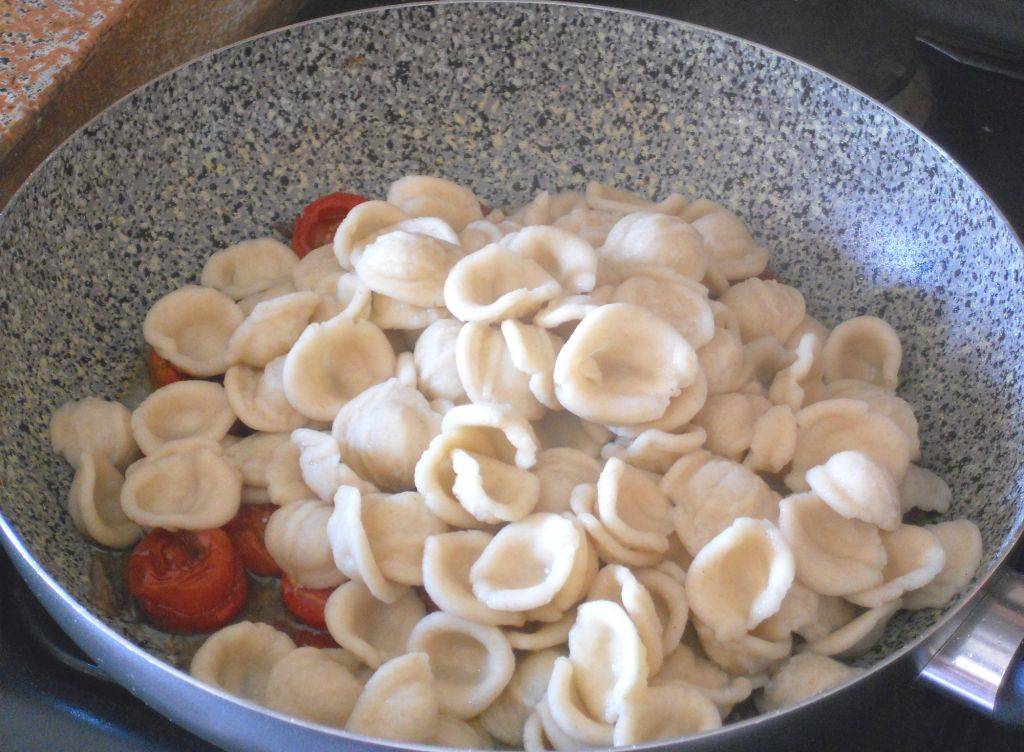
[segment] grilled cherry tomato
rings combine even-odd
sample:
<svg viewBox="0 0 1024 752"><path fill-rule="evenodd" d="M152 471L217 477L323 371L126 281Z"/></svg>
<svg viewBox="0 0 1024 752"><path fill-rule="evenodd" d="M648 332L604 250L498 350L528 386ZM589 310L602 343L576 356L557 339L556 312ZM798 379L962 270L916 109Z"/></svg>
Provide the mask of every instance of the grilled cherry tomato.
<svg viewBox="0 0 1024 752"><path fill-rule="evenodd" d="M270 516L278 508L272 504L253 505L242 504L236 516L222 528L227 532L246 569L256 575L273 576L280 576L281 570L267 549L264 540L264 532Z"/></svg>
<svg viewBox="0 0 1024 752"><path fill-rule="evenodd" d="M188 378L188 376L176 367L169 361L158 355L154 349L150 348L147 360L148 373L153 384L154 388L158 389L169 384Z"/></svg>
<svg viewBox="0 0 1024 752"><path fill-rule="evenodd" d="M478 201L483 216L486 217L491 212L491 208L483 203Z"/></svg>
<svg viewBox="0 0 1024 752"><path fill-rule="evenodd" d="M338 644L328 632L320 630L309 629L295 626L293 622L292 624L275 624L275 627L289 635L298 647L312 647L324 649L331 648L337 648Z"/></svg>
<svg viewBox="0 0 1024 752"><path fill-rule="evenodd" d="M171 532L156 528L137 544L128 561L127 582L129 590L146 616L163 630L184 633L215 630L231 620L242 608L247 594L248 584L241 558L235 550L227 533L221 530Z"/></svg>
<svg viewBox="0 0 1024 752"><path fill-rule="evenodd" d="M368 200L363 196L341 192L337 192L320 197L305 207L296 222L292 240L292 247L297 256L301 258L314 249L331 242L339 225L353 207Z"/></svg>
<svg viewBox="0 0 1024 752"><path fill-rule="evenodd" d="M282 598L286 607L295 619L302 623L320 630L326 630L324 611L326 602L334 590L333 588L316 589L300 586L287 576L282 576L281 581Z"/></svg>

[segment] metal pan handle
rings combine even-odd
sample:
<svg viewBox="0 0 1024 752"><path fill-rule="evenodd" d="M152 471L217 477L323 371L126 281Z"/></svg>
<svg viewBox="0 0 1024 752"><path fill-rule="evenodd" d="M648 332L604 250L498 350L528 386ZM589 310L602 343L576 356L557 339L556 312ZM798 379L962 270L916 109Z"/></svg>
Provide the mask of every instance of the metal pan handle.
<svg viewBox="0 0 1024 752"><path fill-rule="evenodd" d="M1024 727L1024 608L1024 574L1006 568L996 574L979 603L958 626L921 671L920 678L954 699L996 720L1010 725Z"/></svg>

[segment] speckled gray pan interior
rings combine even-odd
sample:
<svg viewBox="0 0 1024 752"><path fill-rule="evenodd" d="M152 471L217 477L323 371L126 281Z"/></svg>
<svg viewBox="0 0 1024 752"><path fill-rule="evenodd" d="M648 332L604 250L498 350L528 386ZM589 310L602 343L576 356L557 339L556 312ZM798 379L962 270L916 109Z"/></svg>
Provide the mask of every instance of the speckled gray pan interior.
<svg viewBox="0 0 1024 752"><path fill-rule="evenodd" d="M123 399L139 387L143 349L141 323L148 305L175 286L194 280L206 255L239 239L266 234L319 194L344 188L375 196L403 173L436 173L469 184L491 205L527 200L539 187L579 187L592 178L657 195L675 190L720 201L740 214L772 254L772 271L804 292L811 312L829 325L861 313L879 314L895 326L905 346L902 392L919 411L925 464L939 471L954 488L954 516L968 515L982 527L986 550L985 574L1006 550L1021 522L1024 445L1024 340L1021 248L999 215L972 181L919 135L865 98L815 72L751 44L673 22L579 7L497 4L453 5L374 11L292 28L211 55L146 87L82 130L44 165L10 205L0 227L0 420L0 507L40 561L73 595L128 637L179 664L191 649L139 624L119 584L119 560L79 537L63 507L72 472L50 451L46 431L50 411L65 400L96 394ZM938 617L937 612L899 613L871 661L916 637Z"/></svg>

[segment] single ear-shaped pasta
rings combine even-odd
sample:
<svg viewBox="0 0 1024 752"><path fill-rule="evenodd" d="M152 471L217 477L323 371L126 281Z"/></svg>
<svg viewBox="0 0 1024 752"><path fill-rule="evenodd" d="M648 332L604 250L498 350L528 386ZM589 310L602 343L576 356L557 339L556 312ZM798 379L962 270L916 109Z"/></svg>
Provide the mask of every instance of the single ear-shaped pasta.
<svg viewBox="0 0 1024 752"><path fill-rule="evenodd" d="M315 499L317 495L304 481L300 462L301 456L301 448L290 440L277 448L266 467L267 491L271 502L278 506L282 506L299 501Z"/></svg>
<svg viewBox="0 0 1024 752"><path fill-rule="evenodd" d="M395 603L406 591L406 587L389 579L383 572L370 541L371 532L367 528L367 523L377 512L375 502L383 497L369 494L365 500L359 490L351 486L341 486L335 497L335 506L326 526L326 533L335 566L348 578L363 583L377 599L387 603ZM374 532L378 529L376 525L371 525Z"/></svg>
<svg viewBox="0 0 1024 752"><path fill-rule="evenodd" d="M479 521L490 524L498 524L522 519L532 512L539 499L540 481L532 472L518 468L483 454L469 452L457 448L452 450L450 457L455 478L452 487L452 492L461 505Z"/></svg>
<svg viewBox="0 0 1024 752"><path fill-rule="evenodd" d="M611 601L623 607L633 623L643 643L649 672L656 673L660 668L664 657L663 628L651 594L629 568L615 564L606 566L600 570L592 583L587 595L587 601Z"/></svg>
<svg viewBox="0 0 1024 752"><path fill-rule="evenodd" d="M966 588L980 565L983 549L983 543L979 529L971 520L958 519L924 527L939 540L945 555L945 563L942 569L930 583L907 593L903 599L903 608L915 610L925 608L942 608Z"/></svg>
<svg viewBox="0 0 1024 752"><path fill-rule="evenodd" d="M342 269L349 270L353 268L352 253L385 230L411 217L405 211L385 201L372 200L360 203L351 209L339 225L333 240L333 249L335 257Z"/></svg>
<svg viewBox="0 0 1024 752"><path fill-rule="evenodd" d="M453 316L463 321L487 323L530 315L562 292L561 284L537 263L495 243L466 256L453 266L444 284L444 303Z"/></svg>
<svg viewBox="0 0 1024 752"><path fill-rule="evenodd" d="M818 601L817 612L811 622L793 631L808 642L815 642L822 639L853 621L858 615L859 609L840 597L834 596L819 596Z"/></svg>
<svg viewBox="0 0 1024 752"><path fill-rule="evenodd" d="M682 642L666 658L662 668L650 681L651 686L682 685L693 687L714 703L721 717L726 717L735 705L744 701L749 697L753 690L753 683L747 677L732 677L724 671L719 666L698 654L695 647Z"/></svg>
<svg viewBox="0 0 1024 752"><path fill-rule="evenodd" d="M122 509L127 517L143 527L159 527L171 530L204 530L219 527L234 517L240 505L242 476L230 460L223 456L219 444L203 439L186 439L165 444L155 453L131 465L127 470L120 497Z"/></svg>
<svg viewBox="0 0 1024 752"><path fill-rule="evenodd" d="M776 613L759 624L753 632L755 636L772 641L780 641L791 637L794 633L801 634L808 629L814 629L818 622L822 597L795 580L780 605Z"/></svg>
<svg viewBox="0 0 1024 752"><path fill-rule="evenodd" d="M367 314L370 322L385 330L413 331L422 329L435 321L448 317L448 313L444 307L422 307L409 304L388 296L377 293L373 293L370 307Z"/></svg>
<svg viewBox="0 0 1024 752"><path fill-rule="evenodd" d="M883 570L887 561L887 554L878 530L874 525L855 519L849 519L840 515L813 493L789 496L779 504L779 525L793 552L798 576L805 585L819 594L844 596L878 586L884 581Z"/></svg>
<svg viewBox="0 0 1024 752"><path fill-rule="evenodd" d="M796 410L821 398L824 391L821 367L821 340L811 332L802 336L794 350L795 360L789 365L774 375L769 390L769 397L776 405L786 405Z"/></svg>
<svg viewBox="0 0 1024 752"><path fill-rule="evenodd" d="M538 704L535 710L527 717L522 730L523 742L523 748L525 752L547 752L556 748L548 738L543 728L543 723L540 718L540 707L546 707L546 700L542 699Z"/></svg>
<svg viewBox="0 0 1024 752"><path fill-rule="evenodd" d="M500 695L479 717L480 724L489 734L500 742L516 749L522 748L524 725L538 703L545 696L555 662L563 653L552 648L526 654L516 663L512 677Z"/></svg>
<svg viewBox="0 0 1024 752"><path fill-rule="evenodd" d="M104 454L84 453L80 458L68 496L68 509L74 525L79 532L100 544L112 548L126 548L142 537L142 530L124 514L119 500L124 479L122 475Z"/></svg>
<svg viewBox="0 0 1024 752"><path fill-rule="evenodd" d="M757 472L778 473L790 462L795 452L798 433L798 427L793 410L786 405L776 405L760 416L754 425L750 447L743 464Z"/></svg>
<svg viewBox="0 0 1024 752"><path fill-rule="evenodd" d="M575 449L591 457L600 457L602 447L613 435L602 425L582 420L569 411L548 412L540 421L532 423L542 449L566 447Z"/></svg>
<svg viewBox="0 0 1024 752"><path fill-rule="evenodd" d="M738 333L722 327L716 327L711 340L697 352L701 368L706 376L709 394L713 395L737 391L751 379L753 369L747 358L747 353Z"/></svg>
<svg viewBox="0 0 1024 752"><path fill-rule="evenodd" d="M638 194L593 181L587 183L585 196L586 202L593 210L623 214L640 210L676 215L683 211L687 205L687 199L679 193L671 193L659 202L652 202Z"/></svg>
<svg viewBox="0 0 1024 752"><path fill-rule="evenodd" d="M247 491L251 494L258 490L266 491L266 499L259 503L266 503L269 499L267 471L273 457L281 446L291 443L287 433L256 433L233 442L224 448L224 454L231 460L242 475L243 485L243 502L245 502Z"/></svg>
<svg viewBox="0 0 1024 752"><path fill-rule="evenodd" d="M476 720L471 723L457 719L448 715L440 714L437 720L435 733L431 740L432 745L449 749L477 749L481 750L494 748L493 740L480 728Z"/></svg>
<svg viewBox="0 0 1024 752"><path fill-rule="evenodd" d="M595 210L585 207L577 207L566 214L555 219L552 225L572 234L588 242L593 248L597 248L604 244L611 229L622 215L617 212Z"/></svg>
<svg viewBox="0 0 1024 752"><path fill-rule="evenodd" d="M635 570L634 575L641 585L646 589L650 596L661 627L662 654L667 655L679 645L688 622L689 608L685 588L685 573L681 573L680 580L658 568L645 568Z"/></svg>
<svg viewBox="0 0 1024 752"><path fill-rule="evenodd" d="M459 376L456 358L456 345L463 324L456 319L444 318L432 323L424 329L416 341L413 353L417 371L419 389L430 399L446 399L457 403L467 401L467 396Z"/></svg>
<svg viewBox="0 0 1024 752"><path fill-rule="evenodd" d="M729 674L736 675L745 675L749 677L769 671L791 654L793 642L791 638L778 641L771 641L760 638L752 634L746 634L733 640L721 641L716 638L714 630L695 619L694 624L701 647L710 659Z"/></svg>
<svg viewBox="0 0 1024 752"><path fill-rule="evenodd" d="M247 296L237 301L237 305L242 311L245 316L249 316L258 304L289 294L297 292L295 285L289 280L285 280L276 284L266 290Z"/></svg>
<svg viewBox="0 0 1024 752"><path fill-rule="evenodd" d="M428 743L435 735L439 713L438 698L428 656L423 653L411 653L389 660L371 676L350 715L346 727L348 731L373 738L415 743Z"/></svg>
<svg viewBox="0 0 1024 752"><path fill-rule="evenodd" d="M554 741L557 748L561 749L566 746L561 740L567 738L574 748L585 747L607 747L612 745L613 725L592 718L584 706L575 682L574 667L569 658L559 657L554 664L544 701L546 713L541 716L548 736Z"/></svg>
<svg viewBox="0 0 1024 752"><path fill-rule="evenodd" d="M459 234L459 246L467 253L471 253L498 242L507 235L521 229L521 225L517 222L506 220L492 220L489 214L486 218L470 222Z"/></svg>
<svg viewBox="0 0 1024 752"><path fill-rule="evenodd" d="M299 462L300 470L303 481L313 492L313 496L328 504L332 503L339 488L344 485L352 486L366 493L378 492L376 486L362 479L350 468L341 462L340 448L331 434L307 429L298 429L292 433L291 440L300 449Z"/></svg>
<svg viewBox="0 0 1024 752"><path fill-rule="evenodd" d="M296 429L306 424L308 419L293 408L286 396L284 385L284 370L286 358L282 356L272 360L263 370L246 366L232 366L225 375L224 387L231 408L241 421L254 430L268 432L284 432Z"/></svg>
<svg viewBox="0 0 1024 752"><path fill-rule="evenodd" d="M392 230L381 235L364 247L354 259L354 267L361 280L375 293L385 295L407 304L422 307L438 307L444 304L444 282L452 266L464 255L458 246L428 235L402 230Z"/></svg>
<svg viewBox="0 0 1024 752"><path fill-rule="evenodd" d="M321 324L312 324L307 327L289 352L285 360L283 375L284 390L289 402L297 411L314 420L332 421L344 404L369 387L386 379L394 372L395 356L389 340L376 325L364 320L355 321L342 315Z"/></svg>
<svg viewBox="0 0 1024 752"><path fill-rule="evenodd" d="M622 714L615 725L613 741L615 746L620 746L687 736L721 727L721 718L715 704L698 689L678 684L670 684L662 686L645 688L624 703Z"/></svg>
<svg viewBox="0 0 1024 752"><path fill-rule="evenodd" d="M769 521L741 517L704 546L696 555L687 573L686 582L687 599L690 607L706 626L714 630L716 639L723 641L738 639L777 612L794 579L795 567L793 555L781 532Z"/></svg>
<svg viewBox="0 0 1024 752"><path fill-rule="evenodd" d="M333 287L320 294L320 303L311 318L311 322L320 323L336 317L342 315L352 319L365 319L371 317L371 312L373 293L355 273L343 273L338 275Z"/></svg>
<svg viewBox="0 0 1024 752"><path fill-rule="evenodd" d="M833 455L846 450L860 451L889 471L897 483L903 480L910 462L910 443L905 434L892 420L872 410L867 402L850 399L829 399L802 409L797 415L799 432L791 469L784 479L787 486L794 491L806 491L809 487L804 475L811 468L824 463Z"/></svg>
<svg viewBox="0 0 1024 752"><path fill-rule="evenodd" d="M743 517L777 520L779 498L758 475L742 465L715 456L703 449L680 458L667 472L660 483L661 490L677 505L672 517L676 532L688 552L695 556L701 548L738 518Z"/></svg>
<svg viewBox="0 0 1024 752"><path fill-rule="evenodd" d="M794 288L772 280L766 281L753 277L733 286L721 296L721 300L735 315L739 324L741 337L745 343L770 336L781 342L786 340L803 319L805 314L804 297Z"/></svg>
<svg viewBox="0 0 1024 752"><path fill-rule="evenodd" d="M520 629L505 629L505 633L513 649L523 651L539 651L563 645L567 642L568 634L575 621L576 615L576 609L569 609L559 620L552 622L530 622Z"/></svg>
<svg viewBox="0 0 1024 752"><path fill-rule="evenodd" d="M603 305L610 303L615 289L614 285L604 285L586 294L560 295L549 302L539 311L534 315L532 323L543 328L561 330L568 328L572 328L588 314Z"/></svg>
<svg viewBox="0 0 1024 752"><path fill-rule="evenodd" d="M706 431L707 435L705 444L708 450L728 458L739 461L750 447L753 439L755 426L760 418L773 406L765 397L741 393L717 394L709 397L700 412L692 418L692 422Z"/></svg>
<svg viewBox="0 0 1024 752"><path fill-rule="evenodd" d="M754 340L745 345L747 359L751 369L751 384L743 390L756 389L759 393L769 388L775 377L794 362L796 357L795 352L785 348L780 340L773 336L766 336Z"/></svg>
<svg viewBox="0 0 1024 752"><path fill-rule="evenodd" d="M824 637L806 644L806 650L821 655L834 657L846 660L855 658L868 652L881 638L890 619L902 606L902 601L898 599L868 610Z"/></svg>
<svg viewBox="0 0 1024 752"><path fill-rule="evenodd" d="M502 321L501 330L509 356L514 367L529 376L529 390L544 407L554 410L560 410L561 406L555 395L553 376L554 363L558 352L563 344L563 340L542 328L512 320Z"/></svg>
<svg viewBox="0 0 1024 752"><path fill-rule="evenodd" d="M428 654L441 711L462 721L477 716L499 696L512 677L515 665L514 655L506 637L497 627L481 625L444 612L433 612L420 621L409 636L407 647L410 652L420 652Z"/></svg>
<svg viewBox="0 0 1024 752"><path fill-rule="evenodd" d="M763 713L795 705L812 696L821 693L862 673L863 669L851 667L825 656L812 653L803 653L793 656L780 667L755 701L758 710Z"/></svg>
<svg viewBox="0 0 1024 752"><path fill-rule="evenodd" d="M193 657L189 671L196 679L245 699L262 704L266 702L266 692L269 676L275 665L296 649L294 642L285 634L267 624L244 621L223 628L209 636Z"/></svg>
<svg viewBox="0 0 1024 752"><path fill-rule="evenodd" d="M569 653L575 676L575 683L587 712L595 720L614 723L621 714L624 701L647 683L648 671L644 648L637 630L623 608L609 601L591 601L579 606L576 623L568 635Z"/></svg>
<svg viewBox="0 0 1024 752"><path fill-rule="evenodd" d="M391 184L387 193L387 201L403 210L414 217L437 217L445 221L457 231L461 231L468 224L483 217L480 201L470 190L444 178L420 175L410 175L399 179Z"/></svg>
<svg viewBox="0 0 1024 752"><path fill-rule="evenodd" d="M423 585L430 599L443 611L480 624L499 626L507 625L522 626L526 620L521 613L494 610L481 603L473 593L470 575L471 568L494 537L488 533L476 530L466 530L429 536L424 543L422 569Z"/></svg>
<svg viewBox="0 0 1024 752"><path fill-rule="evenodd" d="M945 551L939 539L925 527L902 524L893 531L881 531L881 540L887 555L885 566L882 572L883 582L872 588L843 596L854 604L869 608L876 608L888 602L899 599L904 593L926 586L942 571L945 564Z"/></svg>
<svg viewBox="0 0 1024 752"><path fill-rule="evenodd" d="M325 619L328 631L337 643L355 655L368 666L375 669L387 661L405 652L407 640L414 627L426 615L426 609L413 590L408 590L396 601L390 604L380 601L360 582L350 581L337 588L328 599L325 608Z"/></svg>
<svg viewBox="0 0 1024 752"><path fill-rule="evenodd" d="M705 199L701 199L688 205L681 214L683 220L691 223L701 236L710 255L710 267L730 281L741 280L756 276L765 270L768 260L768 252L756 243L741 219L726 209Z"/></svg>
<svg viewBox="0 0 1024 752"><path fill-rule="evenodd" d="M918 425L912 406L892 391L856 379L847 379L829 383L825 388L822 398L828 399L841 398L855 399L868 403L872 411L888 418L900 428L908 439L911 459L916 460L920 455L920 441L918 433Z"/></svg>
<svg viewBox="0 0 1024 752"><path fill-rule="evenodd" d="M463 324L456 343L456 365L460 380L471 401L478 403L499 403L511 405L516 412L529 420L536 420L543 416L546 407L538 401L532 388L534 380L530 373L517 367L503 331L478 323ZM543 392L546 379L542 372L536 382Z"/></svg>
<svg viewBox="0 0 1024 752"><path fill-rule="evenodd" d="M342 270L334 255L332 244L328 243L312 250L300 259L292 270L292 282L296 290L314 291L319 295L333 292Z"/></svg>
<svg viewBox="0 0 1024 752"><path fill-rule="evenodd" d="M602 266L602 280L609 282L618 282L638 270L653 267L662 267L697 282L703 278L709 261L709 254L699 233L689 224L676 217L665 214L646 212L634 212L623 217L612 227L598 252Z"/></svg>
<svg viewBox="0 0 1024 752"><path fill-rule="evenodd" d="M230 405L224 387L214 382L195 380L184 380L169 384L154 391L133 411L131 419L132 433L138 445L145 454L152 454L168 442L189 438L204 438L216 442L223 438L235 422L235 414Z"/></svg>
<svg viewBox="0 0 1024 752"><path fill-rule="evenodd" d="M665 552L630 548L609 531L602 521L597 516L597 489L595 484L580 484L575 487L570 496L570 506L574 514L588 534L601 560L610 563L636 567L653 566L663 558Z"/></svg>
<svg viewBox="0 0 1024 752"><path fill-rule="evenodd" d="M300 647L286 655L273 666L267 679L265 699L268 707L290 716L298 717L328 726L343 727L352 711L363 688L344 663L346 652L338 649L320 649L313 647Z"/></svg>
<svg viewBox="0 0 1024 752"><path fill-rule="evenodd" d="M584 419L613 424L635 424L656 420L664 416L671 400L701 376L695 350L668 324L647 310L626 304L610 304L599 308L586 316L559 352L554 369L555 388L559 401L568 409Z"/></svg>
<svg viewBox="0 0 1024 752"><path fill-rule="evenodd" d="M636 437L647 430L676 431L686 425L702 409L707 397L707 383L704 374L698 369L694 381L684 388L670 400L664 414L658 419L638 423L611 425L607 426L616 436L627 439Z"/></svg>
<svg viewBox="0 0 1024 752"><path fill-rule="evenodd" d="M583 483L596 483L601 471L601 464L591 457L576 449L564 447L543 450L539 455L534 471L539 481L539 499L535 509L539 512L561 513L569 510L571 492L576 485Z"/></svg>
<svg viewBox="0 0 1024 752"><path fill-rule="evenodd" d="M894 390L898 382L898 375L902 357L902 348L898 335L886 321L873 316L860 316L843 322L832 331L825 342L822 357L824 376L828 382L846 379L857 379L887 389Z"/></svg>
<svg viewBox="0 0 1024 752"><path fill-rule="evenodd" d="M200 280L203 286L216 289L236 300L265 290L282 281L290 279L292 271L299 261L296 254L287 246L272 238L267 237L242 242L215 253L205 262Z"/></svg>
<svg viewBox="0 0 1024 752"><path fill-rule="evenodd" d="M298 584L309 588L328 588L335 587L345 582L347 578L335 565L328 536L327 525L333 509L328 505L319 501L310 500L287 505L276 510L271 516L266 527L264 538L268 552L286 574Z"/></svg>
<svg viewBox="0 0 1024 752"><path fill-rule="evenodd" d="M320 302L320 297L313 292L303 291L279 296L257 304L239 327L235 330L228 343L228 351L233 362L261 368L275 358L286 354L310 321Z"/></svg>
<svg viewBox="0 0 1024 752"><path fill-rule="evenodd" d="M618 285L615 290L613 301L635 305L646 308L659 316L670 324L696 349L710 342L715 332L714 318L710 308L706 289L686 277L656 267L648 270L637 271Z"/></svg>
<svg viewBox="0 0 1024 752"><path fill-rule="evenodd" d="M901 515L898 486L889 471L862 452L856 451L844 451L833 455L822 465L816 466L806 471L806 480L812 491L837 512L847 518L863 520L885 530L892 531L899 527Z"/></svg>
<svg viewBox="0 0 1024 752"><path fill-rule="evenodd" d="M50 438L54 451L62 455L73 467L77 467L80 457L84 454L103 455L118 468L124 468L139 454L131 426L131 412L120 403L87 396L84 400L66 402L52 414L49 429Z"/></svg>
<svg viewBox="0 0 1024 752"><path fill-rule="evenodd" d="M227 344L246 316L230 297L212 288L187 285L162 297L149 311L143 324L143 336L159 355L187 374L194 376L211 376L224 373L232 363L232 358Z"/></svg>
<svg viewBox="0 0 1024 752"><path fill-rule="evenodd" d="M949 511L952 500L952 493L948 485L942 478L932 471L911 463L906 474L899 487L899 496L901 513L905 514L912 509L919 509L925 511L933 511L943 514Z"/></svg>
<svg viewBox="0 0 1024 752"><path fill-rule="evenodd" d="M640 469L659 474L667 472L671 465L682 456L699 449L704 445L706 438L705 429L698 427L692 427L681 433L672 433L656 429L648 429L642 432L633 439L622 437L602 447L601 454L605 459L617 457Z"/></svg>
<svg viewBox="0 0 1024 752"><path fill-rule="evenodd" d="M501 239L500 245L527 259L535 262L560 284L566 293L585 293L593 290L595 285L598 259L593 247L586 241L561 229L546 224L527 227Z"/></svg>
<svg viewBox="0 0 1024 752"><path fill-rule="evenodd" d="M415 465L432 439L440 433L441 417L432 410L425 397L413 387L402 384L398 379L391 378L364 391L345 405L334 420L332 431L346 463L361 477L389 492L413 488Z"/></svg>
<svg viewBox="0 0 1024 752"><path fill-rule="evenodd" d="M607 530L629 548L663 552L668 548L667 538L672 529L669 499L660 491L655 477L630 466L615 457L607 461L597 481L597 515Z"/></svg>

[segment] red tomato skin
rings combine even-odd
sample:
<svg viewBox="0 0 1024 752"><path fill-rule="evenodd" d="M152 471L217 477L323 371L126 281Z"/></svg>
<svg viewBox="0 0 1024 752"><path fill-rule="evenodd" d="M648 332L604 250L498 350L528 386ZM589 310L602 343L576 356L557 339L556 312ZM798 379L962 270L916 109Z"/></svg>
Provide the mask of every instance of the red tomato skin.
<svg viewBox="0 0 1024 752"><path fill-rule="evenodd" d="M156 528L138 543L129 558L127 570L128 587L143 613L157 626L167 631L184 634L216 630L237 615L244 605L248 590L248 583L241 559L235 550L228 535L222 530L172 532Z"/></svg>
<svg viewBox="0 0 1024 752"><path fill-rule="evenodd" d="M313 647L322 649L337 648L339 645L328 632L324 631L295 626L294 623L286 624L274 624L281 631L286 632L299 647Z"/></svg>
<svg viewBox="0 0 1024 752"><path fill-rule="evenodd" d="M327 600L333 592L334 588L317 589L304 587L295 583L291 578L286 575L281 578L281 587L282 599L287 609L295 619L304 624L319 630L326 630L324 608Z"/></svg>
<svg viewBox="0 0 1024 752"><path fill-rule="evenodd" d="M147 357L147 368L150 379L153 384L154 389L158 389L169 384L189 378L186 374L176 367L169 361L158 355L154 349L150 348Z"/></svg>
<svg viewBox="0 0 1024 752"><path fill-rule="evenodd" d="M298 257L302 258L312 250L331 242L338 227L350 210L367 199L361 195L340 192L324 195L309 204L302 211L295 224L292 240L292 248Z"/></svg>
<svg viewBox="0 0 1024 752"><path fill-rule="evenodd" d="M252 505L242 504L236 517L227 523L223 528L228 534L246 570L256 575L265 576L281 576L281 570L267 549L264 540L264 532L270 516L278 508L272 504Z"/></svg>

